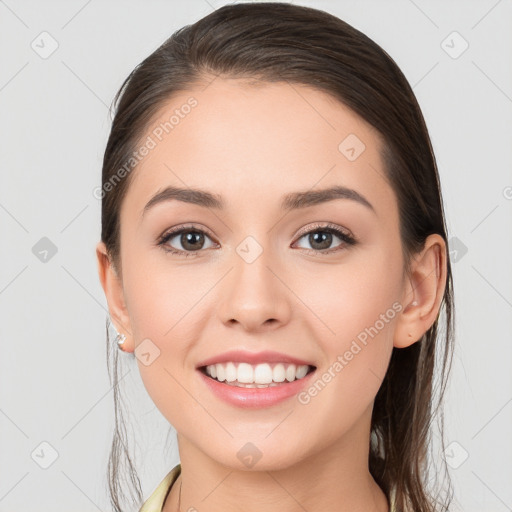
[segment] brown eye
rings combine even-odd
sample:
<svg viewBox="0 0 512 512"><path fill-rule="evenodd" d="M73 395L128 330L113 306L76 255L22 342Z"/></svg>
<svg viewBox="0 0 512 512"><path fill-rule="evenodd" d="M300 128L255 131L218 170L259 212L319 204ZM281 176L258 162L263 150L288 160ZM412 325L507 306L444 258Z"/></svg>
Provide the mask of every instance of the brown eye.
<svg viewBox="0 0 512 512"><path fill-rule="evenodd" d="M160 245L167 251L176 254L182 254L187 256L191 253L201 251L199 250L212 246L213 244L205 247L205 242L212 239L203 231L195 228L183 228L169 232L162 237L158 243Z"/></svg>
<svg viewBox="0 0 512 512"><path fill-rule="evenodd" d="M308 241L314 249L320 249L318 250L328 249L332 243L333 234L325 231L316 231L309 234L308 237Z"/></svg>
<svg viewBox="0 0 512 512"><path fill-rule="evenodd" d="M356 241L353 237L337 228L329 226L320 226L307 232L302 235L299 240L305 238L311 249L307 247L301 247L307 250L319 253L318 254L335 252L342 249L348 245L355 245ZM331 246L337 237L342 242L332 247Z"/></svg>
<svg viewBox="0 0 512 512"><path fill-rule="evenodd" d="M204 238L205 240L204 234L196 231L189 231L185 232L182 232L179 239L182 246L185 250L196 250L201 249L204 244Z"/></svg>

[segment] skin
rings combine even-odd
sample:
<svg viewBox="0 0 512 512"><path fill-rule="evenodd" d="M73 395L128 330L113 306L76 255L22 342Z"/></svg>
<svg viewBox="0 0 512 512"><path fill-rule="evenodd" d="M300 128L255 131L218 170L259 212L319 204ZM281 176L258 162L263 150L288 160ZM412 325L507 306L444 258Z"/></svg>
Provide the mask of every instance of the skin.
<svg viewBox="0 0 512 512"><path fill-rule="evenodd" d="M177 430L182 473L165 502L164 512L178 511L178 495L181 482L181 510L290 512L336 510L342 512L389 511L386 497L368 472L370 419L375 397L386 372L393 347L407 347L422 337L438 316L446 279L446 247L440 235L431 235L413 261L411 277L405 277L399 234L398 204L393 190L387 182L379 152L381 141L375 130L341 103L316 89L284 83L250 85L240 79L216 78L208 87L200 86L174 96L160 111L155 126L193 95L199 104L139 163L121 209L121 272L116 272L101 241L97 246L98 272L117 331L127 335L126 350L131 352L148 337L161 353L148 367L136 359L145 387L160 411ZM366 327L372 326L396 301L404 308L307 404L300 404L295 397L268 408L245 410L223 402L209 391L194 368L200 361L232 349L275 350L313 362L321 375ZM285 213L279 209L280 199L287 193L327 187L340 184L355 189L370 201L376 213L353 200L339 199ZM178 201L160 203L140 216L150 198L167 185L200 188L223 196L227 206L223 212ZM167 253L155 243L164 231L192 222L206 232L203 248L189 258ZM322 230L314 224L329 222L352 233L359 243L352 247L334 235L330 247L341 249L324 255L303 233ZM367 145L361 156L351 162L338 149L340 142L351 132ZM250 265L238 255L236 247L250 234L264 250ZM236 454L249 441L263 453L261 459L249 470ZM178 235L166 244L185 251Z"/></svg>

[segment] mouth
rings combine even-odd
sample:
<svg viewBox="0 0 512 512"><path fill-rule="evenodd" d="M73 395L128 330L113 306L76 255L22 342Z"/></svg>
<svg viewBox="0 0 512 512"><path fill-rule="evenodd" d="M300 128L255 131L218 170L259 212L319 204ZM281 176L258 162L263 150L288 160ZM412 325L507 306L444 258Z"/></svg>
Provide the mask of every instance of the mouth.
<svg viewBox="0 0 512 512"><path fill-rule="evenodd" d="M197 369L207 377L215 381L229 386L243 388L258 388L281 387L299 380L301 380L316 370L315 366L306 364L302 365L292 364L284 362L278 362L254 364L230 361L231 362L219 363L200 367Z"/></svg>

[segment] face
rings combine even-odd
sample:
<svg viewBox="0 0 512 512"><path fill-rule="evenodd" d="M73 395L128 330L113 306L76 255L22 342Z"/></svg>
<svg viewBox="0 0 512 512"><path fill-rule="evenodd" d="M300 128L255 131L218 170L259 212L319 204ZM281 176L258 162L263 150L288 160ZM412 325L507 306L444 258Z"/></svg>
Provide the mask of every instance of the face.
<svg viewBox="0 0 512 512"><path fill-rule="evenodd" d="M161 413L200 452L229 467L244 467L238 452L250 441L262 454L259 469L285 467L333 445L346 442L369 423L374 398L385 375L392 349L396 319L403 300L403 269L397 200L386 179L379 152L381 142L374 129L342 104L322 92L303 86L280 83L256 85L217 77L206 89L197 88L174 96L160 112L144 139L152 148L136 168L121 210L122 290L134 348L146 355L136 358L144 385ZM230 351L244 351L256 356L265 351L278 352L274 359L266 354L272 375L280 359L295 358L315 369L302 379L266 388L242 389L213 381L197 367ZM214 196L202 205L190 192L186 201L167 194L167 199L149 201L166 188L198 189ZM353 192L327 196L317 193L335 187ZM180 113L167 131L161 129L176 110ZM243 357L228 356L226 361L245 361ZM269 368L251 369L264 375ZM184 108L194 97L194 107Z"/></svg>

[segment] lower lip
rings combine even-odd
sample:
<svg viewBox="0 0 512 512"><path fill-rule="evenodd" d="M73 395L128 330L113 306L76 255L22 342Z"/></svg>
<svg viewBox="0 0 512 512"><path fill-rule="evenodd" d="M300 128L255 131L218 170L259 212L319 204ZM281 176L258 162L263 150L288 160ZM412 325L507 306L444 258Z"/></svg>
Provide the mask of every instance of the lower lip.
<svg viewBox="0 0 512 512"><path fill-rule="evenodd" d="M301 379L296 379L295 381L283 383L277 386L262 388L248 388L229 385L212 378L203 373L201 370L197 370L205 383L214 394L223 400L238 407L245 408L262 408L272 406L298 394L310 381L315 371L315 369Z"/></svg>

